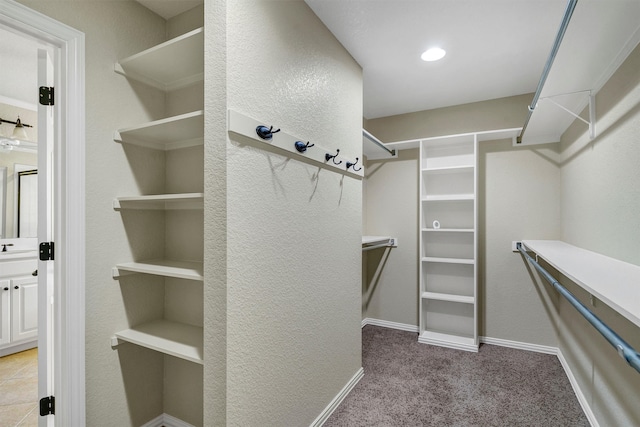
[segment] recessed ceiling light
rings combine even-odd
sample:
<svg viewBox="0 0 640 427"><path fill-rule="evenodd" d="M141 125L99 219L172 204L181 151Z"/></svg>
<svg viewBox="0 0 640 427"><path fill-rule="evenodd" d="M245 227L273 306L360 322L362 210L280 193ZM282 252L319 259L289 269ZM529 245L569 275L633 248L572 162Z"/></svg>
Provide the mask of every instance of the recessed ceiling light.
<svg viewBox="0 0 640 427"><path fill-rule="evenodd" d="M421 55L421 59L424 61L429 61L427 62L436 61L442 59L446 54L446 50L436 47L432 48L431 48L426 51Z"/></svg>

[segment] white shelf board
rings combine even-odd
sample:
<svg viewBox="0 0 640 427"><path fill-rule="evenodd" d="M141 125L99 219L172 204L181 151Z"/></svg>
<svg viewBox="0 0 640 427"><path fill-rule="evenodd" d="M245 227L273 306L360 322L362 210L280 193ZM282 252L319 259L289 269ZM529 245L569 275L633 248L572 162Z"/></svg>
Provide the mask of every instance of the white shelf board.
<svg viewBox="0 0 640 427"><path fill-rule="evenodd" d="M388 242L388 241L393 238L389 236L362 236L362 244L364 245L368 245L382 243Z"/></svg>
<svg viewBox="0 0 640 427"><path fill-rule="evenodd" d="M423 292L421 297L425 299L437 300L453 302L471 304L475 304L475 298L472 296L466 296L450 294L431 292Z"/></svg>
<svg viewBox="0 0 640 427"><path fill-rule="evenodd" d="M446 144L449 141L456 141L465 137L476 137L478 141L483 141L505 139L515 139L522 128L506 128L508 129L503 129L483 131L459 134L439 136L420 139L397 141L385 143L385 146L391 149L402 150L419 148L422 141L423 142L436 142L440 141Z"/></svg>
<svg viewBox="0 0 640 427"><path fill-rule="evenodd" d="M548 143L558 142L561 136L576 118L549 102L546 98L551 98L578 115L588 105L589 91L593 96L599 91L632 51L640 40L640 1L580 1L577 5L565 34L563 40L540 95L540 100L535 108L520 145ZM592 37L595 31L599 37ZM584 124L585 131L588 125Z"/></svg>
<svg viewBox="0 0 640 427"><path fill-rule="evenodd" d="M151 322L142 324L129 329L118 332L115 335L118 339L196 363L203 364L203 328L195 326L164 320L157 320Z"/></svg>
<svg viewBox="0 0 640 427"><path fill-rule="evenodd" d="M124 274L123 272L147 274L201 281L203 280L203 263L199 262L178 261L170 260L146 260L146 261L122 263L117 264L113 272L113 277L116 278Z"/></svg>
<svg viewBox="0 0 640 427"><path fill-rule="evenodd" d="M473 233L475 229L469 228L461 229L451 228L442 228L438 229L432 228L423 228L422 231L427 232L446 232L467 233Z"/></svg>
<svg viewBox="0 0 640 427"><path fill-rule="evenodd" d="M428 330L425 330L420 333L418 340L421 344L422 343L451 348L461 350L474 352L478 352L478 342L473 337L442 333Z"/></svg>
<svg viewBox="0 0 640 427"><path fill-rule="evenodd" d="M114 200L113 207L115 210L124 209L143 209L162 210L185 209L203 209L204 193L183 193L181 194L168 194L124 197L119 197Z"/></svg>
<svg viewBox="0 0 640 427"><path fill-rule="evenodd" d="M442 195L433 195L423 196L421 201L457 201L474 200L475 196L472 194L446 194Z"/></svg>
<svg viewBox="0 0 640 427"><path fill-rule="evenodd" d="M432 174L449 173L472 172L474 171L474 165L460 165L458 166L452 166L434 167L430 167L422 168L421 170L426 173Z"/></svg>
<svg viewBox="0 0 640 427"><path fill-rule="evenodd" d="M534 252L561 273L601 301L606 304L636 325L640 327L640 266L628 263L565 243L561 241L545 240L522 240L526 249Z"/></svg>
<svg viewBox="0 0 640 427"><path fill-rule="evenodd" d="M117 130L114 134L114 141L119 142L123 142L161 150L168 150L189 147L203 144L204 130L204 112L200 110L193 112L187 113L167 118L128 128Z"/></svg>
<svg viewBox="0 0 640 427"><path fill-rule="evenodd" d="M168 91L184 87L203 80L204 72L204 28L199 28L122 60L115 64L115 71L127 77L162 90Z"/></svg>
<svg viewBox="0 0 640 427"><path fill-rule="evenodd" d="M475 264L473 259L455 258L430 257L423 257L422 260L424 262L441 263L460 264L471 265Z"/></svg>

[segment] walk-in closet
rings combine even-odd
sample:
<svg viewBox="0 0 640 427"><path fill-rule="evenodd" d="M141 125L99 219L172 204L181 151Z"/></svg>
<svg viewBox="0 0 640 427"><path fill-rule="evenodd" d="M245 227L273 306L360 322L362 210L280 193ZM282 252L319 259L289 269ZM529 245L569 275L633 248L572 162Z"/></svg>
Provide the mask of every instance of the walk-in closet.
<svg viewBox="0 0 640 427"><path fill-rule="evenodd" d="M640 191L640 3L636 0L461 1L207 0L0 0L0 283L0 354L16 353L0 361L0 425L127 427L496 425L640 426L640 333ZM38 108L16 101L15 89L36 72L16 58L30 50L20 40L39 45L43 84L30 84ZM38 193L47 197L27 214L26 178L21 198L12 172L38 168ZM41 128L45 140L16 137L18 122ZM13 235L25 215L39 219L28 235ZM29 160L15 153L37 148L40 155Z"/></svg>

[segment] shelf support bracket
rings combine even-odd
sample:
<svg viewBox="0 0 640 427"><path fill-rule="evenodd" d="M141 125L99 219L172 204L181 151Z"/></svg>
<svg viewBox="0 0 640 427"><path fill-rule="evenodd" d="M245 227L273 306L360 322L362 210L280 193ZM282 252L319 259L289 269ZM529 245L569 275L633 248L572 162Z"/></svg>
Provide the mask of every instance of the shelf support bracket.
<svg viewBox="0 0 640 427"><path fill-rule="evenodd" d="M588 103L589 101L589 119L588 121L582 118L582 117L554 100L551 97L541 98L541 100L546 100L550 102L568 113L577 119L583 122L588 125L589 129L589 136L592 141L596 136L595 121L596 123L595 100L595 95L589 93Z"/></svg>
<svg viewBox="0 0 640 427"><path fill-rule="evenodd" d="M112 349L114 349L120 345L121 343L119 339L115 336L112 336L110 339L110 344Z"/></svg>
<svg viewBox="0 0 640 427"><path fill-rule="evenodd" d="M123 270L121 270L117 267L112 267L112 277L115 281L121 277L139 274L139 273Z"/></svg>

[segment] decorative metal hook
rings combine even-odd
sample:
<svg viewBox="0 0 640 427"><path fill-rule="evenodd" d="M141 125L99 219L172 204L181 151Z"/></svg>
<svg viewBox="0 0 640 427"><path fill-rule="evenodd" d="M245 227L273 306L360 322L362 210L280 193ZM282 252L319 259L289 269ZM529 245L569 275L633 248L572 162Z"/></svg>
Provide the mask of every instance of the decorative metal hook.
<svg viewBox="0 0 640 427"><path fill-rule="evenodd" d="M274 134L281 131L279 130L281 129L273 130L273 126L267 127L263 125L260 125L256 127L256 132L259 137L265 140L271 140Z"/></svg>
<svg viewBox="0 0 640 427"><path fill-rule="evenodd" d="M304 142L300 141L296 141L294 145L295 145L296 150L301 153L302 153L306 152L307 148L313 147L316 144L310 144L309 141L305 144Z"/></svg>
<svg viewBox="0 0 640 427"><path fill-rule="evenodd" d="M347 170L352 167L354 171L359 171L363 168L361 167L358 169L355 168L355 166L358 162L359 160L360 159L356 157L356 161L354 163L350 162L346 162L346 168Z"/></svg>
<svg viewBox="0 0 640 427"><path fill-rule="evenodd" d="M332 160L335 165L338 165L342 163L342 160L338 162L335 161L335 159L339 154L340 149L337 149L337 151L335 155L332 155L328 153L325 154L325 161L327 162L330 160Z"/></svg>

